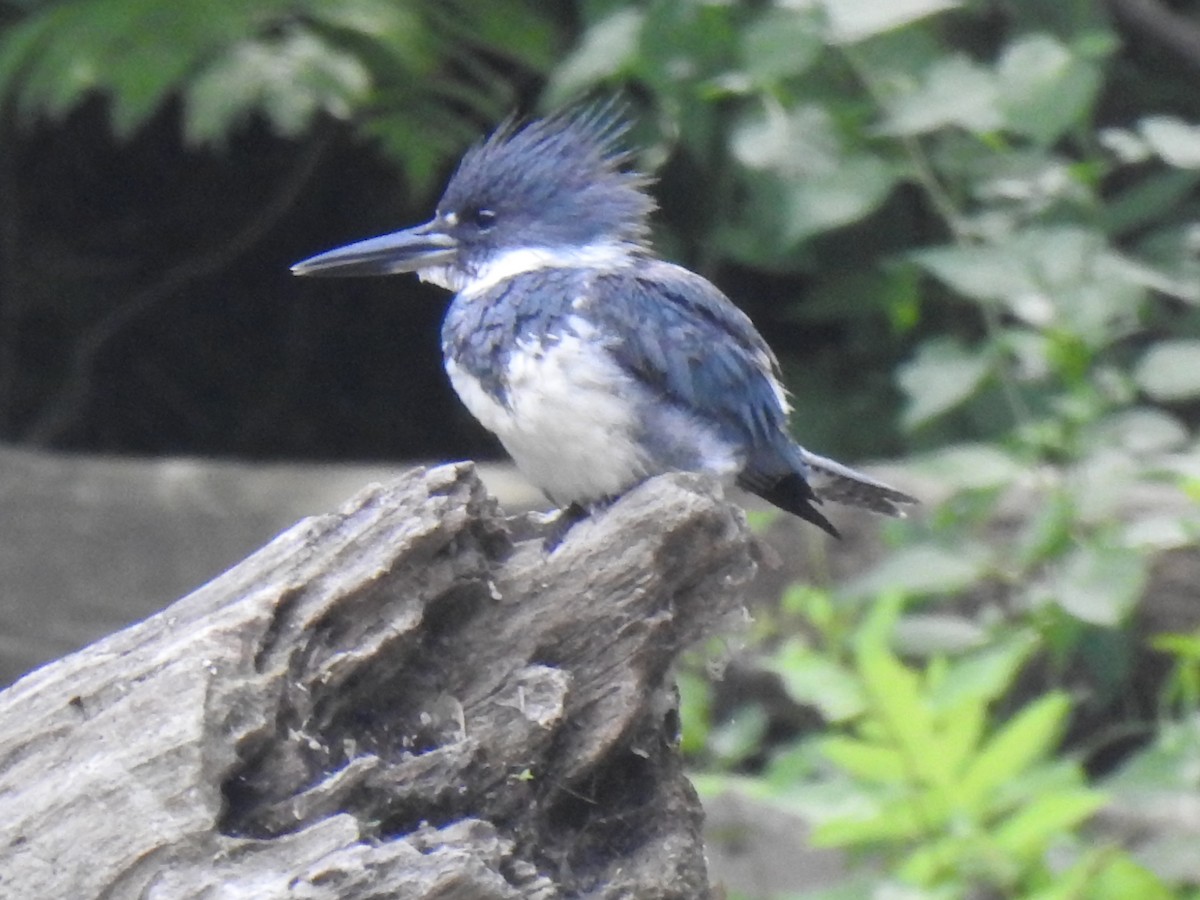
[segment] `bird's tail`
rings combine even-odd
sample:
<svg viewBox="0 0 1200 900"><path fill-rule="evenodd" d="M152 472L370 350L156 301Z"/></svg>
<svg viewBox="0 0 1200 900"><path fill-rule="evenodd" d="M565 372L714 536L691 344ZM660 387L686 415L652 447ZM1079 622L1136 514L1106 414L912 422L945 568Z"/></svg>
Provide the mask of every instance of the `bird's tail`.
<svg viewBox="0 0 1200 900"><path fill-rule="evenodd" d="M758 447L737 479L739 486L756 494L773 504L816 525L834 537L840 537L839 532L816 507L827 500L847 505L862 507L875 512L895 517L904 517L904 506L919 502L914 498L867 475L835 461L812 453L793 443L778 445Z"/></svg>
<svg viewBox="0 0 1200 900"><path fill-rule="evenodd" d="M915 498L863 473L830 459L800 448L803 460L809 470L808 481L817 498L847 505L865 508L877 513L895 517L905 517L904 506L917 503Z"/></svg>
<svg viewBox="0 0 1200 900"><path fill-rule="evenodd" d="M821 503L821 499L802 475L797 472L791 472L783 476L767 477L744 471L738 478L738 485L782 509L816 525L836 539L842 535L814 505Z"/></svg>

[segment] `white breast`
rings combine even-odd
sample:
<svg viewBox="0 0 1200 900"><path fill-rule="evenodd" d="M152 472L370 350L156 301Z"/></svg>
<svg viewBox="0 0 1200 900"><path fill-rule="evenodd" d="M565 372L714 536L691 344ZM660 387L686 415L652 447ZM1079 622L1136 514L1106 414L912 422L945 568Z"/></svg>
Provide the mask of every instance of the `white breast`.
<svg viewBox="0 0 1200 900"><path fill-rule="evenodd" d="M488 394L477 379L448 359L445 366L455 389L471 413L500 440L524 474L556 503L587 502L618 495L656 471L638 441L638 420L635 398L640 387L601 348L589 343L579 335L588 333L587 323L576 322L576 333L567 333L544 344L523 343L511 356L505 374L508 404L502 404Z"/></svg>

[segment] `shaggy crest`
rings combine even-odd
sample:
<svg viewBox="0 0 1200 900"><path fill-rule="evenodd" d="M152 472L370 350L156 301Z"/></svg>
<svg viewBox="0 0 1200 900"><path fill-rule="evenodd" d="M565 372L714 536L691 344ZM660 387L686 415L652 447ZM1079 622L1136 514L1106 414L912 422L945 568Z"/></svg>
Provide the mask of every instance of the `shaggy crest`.
<svg viewBox="0 0 1200 900"><path fill-rule="evenodd" d="M560 112L543 119L505 121L489 138L468 151L448 184L438 214L457 213L461 216L488 209L509 225L523 228L534 241L587 243L601 238L644 245L648 229L647 219L656 204L645 190L650 180L642 173L623 169L632 155L620 145L630 127L616 104L610 103Z"/></svg>

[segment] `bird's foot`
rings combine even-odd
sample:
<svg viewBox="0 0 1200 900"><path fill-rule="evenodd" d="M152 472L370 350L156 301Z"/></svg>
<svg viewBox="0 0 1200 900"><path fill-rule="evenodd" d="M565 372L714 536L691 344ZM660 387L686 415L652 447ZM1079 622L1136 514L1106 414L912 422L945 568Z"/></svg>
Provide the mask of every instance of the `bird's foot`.
<svg viewBox="0 0 1200 900"><path fill-rule="evenodd" d="M543 536L543 547L546 553L551 553L559 546L573 527L590 515L589 510L577 503L572 503L558 511L557 515L548 521L546 530Z"/></svg>

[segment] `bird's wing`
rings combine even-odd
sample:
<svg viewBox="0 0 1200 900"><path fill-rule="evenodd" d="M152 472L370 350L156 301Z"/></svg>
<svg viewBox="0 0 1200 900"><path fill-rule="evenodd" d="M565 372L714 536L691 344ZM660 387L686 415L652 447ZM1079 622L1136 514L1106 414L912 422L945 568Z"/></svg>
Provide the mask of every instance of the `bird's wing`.
<svg viewBox="0 0 1200 900"><path fill-rule="evenodd" d="M701 420L715 426L745 457L737 480L738 485L838 536L837 530L814 506L821 500L809 484L804 452L787 433L787 400L779 379L778 362L749 319L709 282L685 269L666 263L650 263L635 272L610 273L596 278L587 296L588 316L613 337L607 348L621 366L643 384Z"/></svg>
<svg viewBox="0 0 1200 900"><path fill-rule="evenodd" d="M610 334L621 336L608 344L616 361L638 380L704 421L711 422L746 450L791 442L786 439L787 407L776 358L747 317L708 281L676 265L654 262L635 270L605 274L592 281L587 314Z"/></svg>
<svg viewBox="0 0 1200 900"><path fill-rule="evenodd" d="M776 359L749 319L709 282L685 269L666 263L654 263L636 271L607 274L594 279L586 296L588 315L611 336L607 347L618 363L640 381L679 406L716 427L745 452L745 464L737 479L740 486L836 535L837 531L813 505L827 499L895 516L904 515L901 506L915 499L851 468L803 449L791 437L786 426L788 410Z"/></svg>

